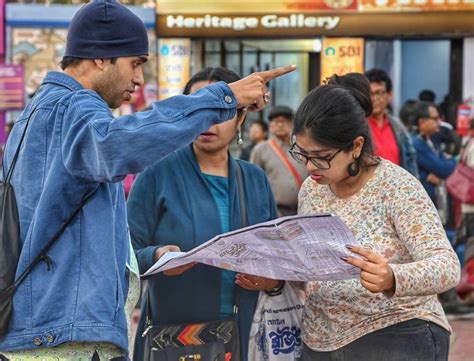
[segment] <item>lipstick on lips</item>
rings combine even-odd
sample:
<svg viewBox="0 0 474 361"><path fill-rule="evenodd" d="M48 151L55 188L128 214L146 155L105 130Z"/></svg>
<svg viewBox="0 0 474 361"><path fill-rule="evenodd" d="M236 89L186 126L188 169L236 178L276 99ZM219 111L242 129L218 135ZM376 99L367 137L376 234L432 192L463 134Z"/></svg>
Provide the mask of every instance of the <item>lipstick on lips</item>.
<svg viewBox="0 0 474 361"><path fill-rule="evenodd" d="M212 140L216 135L215 133L209 132L203 132L205 133L201 133L199 138L200 138L205 141L208 140Z"/></svg>

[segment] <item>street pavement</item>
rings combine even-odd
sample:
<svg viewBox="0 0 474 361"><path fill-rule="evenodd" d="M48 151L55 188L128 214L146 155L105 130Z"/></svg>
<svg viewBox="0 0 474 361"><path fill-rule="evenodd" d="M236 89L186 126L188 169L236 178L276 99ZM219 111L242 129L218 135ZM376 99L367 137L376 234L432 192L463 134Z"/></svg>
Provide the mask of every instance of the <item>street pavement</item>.
<svg viewBox="0 0 474 361"><path fill-rule="evenodd" d="M450 321L451 326L453 329L453 333L451 337L451 345L450 352L449 361L474 361L474 318L469 320L460 320Z"/></svg>

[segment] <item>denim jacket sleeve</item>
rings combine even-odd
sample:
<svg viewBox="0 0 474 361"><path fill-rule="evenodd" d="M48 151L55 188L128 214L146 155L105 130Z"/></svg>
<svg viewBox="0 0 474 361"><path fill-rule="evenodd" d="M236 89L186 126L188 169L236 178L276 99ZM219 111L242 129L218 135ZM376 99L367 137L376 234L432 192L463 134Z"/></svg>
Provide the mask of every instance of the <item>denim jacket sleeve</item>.
<svg viewBox="0 0 474 361"><path fill-rule="evenodd" d="M444 156L442 152L438 153L438 154L434 152L426 142L419 138L415 138L414 142L417 150L417 160L419 165L421 169L424 169L427 173L431 173L435 174L438 178L444 179L448 178L454 171L456 166L456 161L454 158L448 159Z"/></svg>
<svg viewBox="0 0 474 361"><path fill-rule="evenodd" d="M405 127L400 120L392 116L389 116L390 122L394 131L400 151L401 166L410 173L417 178L419 178L418 168L417 161L417 156L416 151L409 133Z"/></svg>
<svg viewBox="0 0 474 361"><path fill-rule="evenodd" d="M119 181L128 173L137 173L147 166L159 160L168 154L191 142L200 134L214 124L233 118L236 113L236 100L230 88L224 82L218 82L187 96L178 96L154 103L151 110L114 118L107 105L96 93L90 90L82 90L74 93L65 107L61 127L61 148L64 165L72 176L90 181L107 182Z"/></svg>

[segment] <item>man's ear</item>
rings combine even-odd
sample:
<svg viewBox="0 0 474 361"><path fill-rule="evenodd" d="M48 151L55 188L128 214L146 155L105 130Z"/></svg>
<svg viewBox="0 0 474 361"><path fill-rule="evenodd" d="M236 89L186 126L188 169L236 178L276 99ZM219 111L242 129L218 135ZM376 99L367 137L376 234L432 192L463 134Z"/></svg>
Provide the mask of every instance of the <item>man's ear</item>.
<svg viewBox="0 0 474 361"><path fill-rule="evenodd" d="M388 91L388 99L389 103L392 101L393 97L393 91L392 89L389 93Z"/></svg>
<svg viewBox="0 0 474 361"><path fill-rule="evenodd" d="M99 70L104 70L106 65L106 60L104 59L94 59L93 61L97 68L101 69Z"/></svg>

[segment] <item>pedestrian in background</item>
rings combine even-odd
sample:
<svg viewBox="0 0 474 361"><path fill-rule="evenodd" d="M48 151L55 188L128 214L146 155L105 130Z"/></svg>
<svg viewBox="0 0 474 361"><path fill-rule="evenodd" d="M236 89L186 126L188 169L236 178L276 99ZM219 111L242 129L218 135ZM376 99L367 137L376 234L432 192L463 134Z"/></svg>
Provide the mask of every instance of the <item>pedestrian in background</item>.
<svg viewBox="0 0 474 361"><path fill-rule="evenodd" d="M269 121L269 127L271 135L269 140L262 142L255 147L251 154L250 161L263 169L268 176L277 204L278 211L280 216L296 215L297 211L297 204L298 192L303 181L308 175L305 167L293 160L288 154L291 132L293 124L294 113L292 109L286 106L278 106L271 109L268 117Z"/></svg>
<svg viewBox="0 0 474 361"><path fill-rule="evenodd" d="M229 146L246 117L245 110L239 110L232 120L209 128L192 143L145 170L135 181L128 202L129 223L133 246L136 252L141 272L145 271L169 251L188 251L202 244L217 235L247 226L240 213L240 198L237 177L238 167L242 172L244 195L249 225L272 220L278 216L269 182L260 167L233 158L229 152ZM167 271L148 280L147 294L143 297L141 318L139 323L134 351L134 360L144 360L145 342L141 336L147 326L146 319L151 317L151 325L175 325L231 319L233 315L234 302L238 303L238 313L241 353L241 360L247 360L250 327L255 310L259 291L276 292L284 285L279 281L240 274L201 264L195 265L190 264ZM222 82L230 83L240 80L239 76L227 68L204 68L192 77L186 85L184 93L191 94L211 83Z"/></svg>
<svg viewBox="0 0 474 361"><path fill-rule="evenodd" d="M239 158L246 161L249 161L251 153L255 146L256 145L264 141L268 138L268 125L265 121L261 120L255 120L250 124L249 128L249 132L250 144L242 149L241 153Z"/></svg>
<svg viewBox="0 0 474 361"><path fill-rule="evenodd" d="M7 334L0 338L0 352L9 359L46 358L124 360L128 358L127 311L133 310L139 294L138 270L127 230L125 197L121 182L127 174L140 172L144 168L190 142L212 125L234 118L238 108L258 110L265 106L265 82L295 68L289 68L254 74L233 84L217 83L188 96L180 96L154 103L150 111L114 118L110 110L130 99L137 86L143 85L143 65L149 55L147 32L142 21L126 7L114 0L95 0L81 7L72 20L69 28L65 54L61 62L62 72L49 72L34 97L18 118L8 140L4 160L4 169L9 169L23 133L24 141L11 179L18 205L22 245L17 274L21 274L84 199L88 200L57 242L17 289L13 299L13 311Z"/></svg>
<svg viewBox="0 0 474 361"><path fill-rule="evenodd" d="M374 145L374 154L390 161L395 164L400 166L408 171L412 174L417 177L416 152L414 149L409 133L401 121L388 111L389 105L393 96L393 92L392 81L386 72L380 69L372 69L364 73L370 82L371 92L372 112L368 118Z"/></svg>
<svg viewBox="0 0 474 361"><path fill-rule="evenodd" d="M474 305L474 204L461 204L461 211L462 217L460 229L457 230L460 239L465 243L464 260L464 265L462 271L461 280L456 290L458 295L463 302ZM463 159L468 167L474 169L474 117L470 122L470 134L466 141L466 145L463 151Z"/></svg>
<svg viewBox="0 0 474 361"><path fill-rule="evenodd" d="M440 145L434 137L439 132L440 124L440 117L437 109L432 103L422 102L417 103L416 113L414 119L415 123L414 125L416 130L413 136L413 143L416 150L416 156L420 180L431 199L439 211L444 224L446 224L452 209L444 181L454 172L457 163L454 158L448 158L443 151Z"/></svg>
<svg viewBox="0 0 474 361"><path fill-rule="evenodd" d="M347 262L360 269L360 278L343 281L307 282L306 287L306 302L303 319L305 349L303 360L321 361L338 359L350 361L448 360L450 327L436 295L454 287L460 278L459 261L447 238L435 207L416 178L393 162L374 156L370 131L366 118L371 113L370 84L362 74L351 73L342 77L335 77L309 93L298 109L293 130L295 137L290 152L294 158L306 166L310 176L304 183L299 195L299 214L331 213L340 217L348 226L361 246L349 248L359 257L342 258L340 262Z"/></svg>

